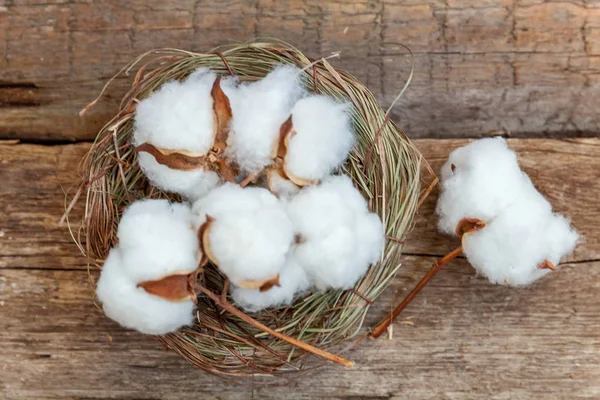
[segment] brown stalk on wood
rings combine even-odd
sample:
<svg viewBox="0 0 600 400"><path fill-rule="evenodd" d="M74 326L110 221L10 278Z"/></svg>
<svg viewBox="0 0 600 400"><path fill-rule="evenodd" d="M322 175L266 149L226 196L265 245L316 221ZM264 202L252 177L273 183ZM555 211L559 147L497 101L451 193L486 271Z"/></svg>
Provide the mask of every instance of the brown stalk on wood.
<svg viewBox="0 0 600 400"><path fill-rule="evenodd" d="M374 339L382 335L388 328L395 319L406 307L427 283L446 265L451 261L462 254L463 246L460 246L449 253L439 260L434 263L427 273L395 309L390 316L376 327L372 332L370 336ZM458 223L456 229L456 234L461 237L461 241L464 241L466 235L484 228L486 225L483 221L473 218L463 218ZM548 259L536 266L540 269L548 269L555 271L555 267ZM507 285L508 283L505 279Z"/></svg>
<svg viewBox="0 0 600 400"><path fill-rule="evenodd" d="M432 278L446 265L458 256L462 254L462 245L435 262L426 274L411 291L394 310L391 315L377 326L371 333L371 338L375 339L382 335L397 317ZM462 239L468 233L476 231L485 227L485 223L481 220L469 218L464 218L457 224L456 231Z"/></svg>

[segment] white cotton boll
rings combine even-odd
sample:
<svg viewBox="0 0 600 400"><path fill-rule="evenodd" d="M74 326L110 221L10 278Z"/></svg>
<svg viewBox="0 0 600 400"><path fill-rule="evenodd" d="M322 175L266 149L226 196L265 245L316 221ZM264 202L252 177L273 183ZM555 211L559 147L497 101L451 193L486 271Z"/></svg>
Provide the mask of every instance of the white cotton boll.
<svg viewBox="0 0 600 400"><path fill-rule="evenodd" d="M186 171L172 169L164 165L159 164L153 156L141 151L138 155L138 164L150 182L156 187L162 190L180 194L190 201L193 202L206 194L215 187L221 182L219 176L214 172L201 169Z"/></svg>
<svg viewBox="0 0 600 400"><path fill-rule="evenodd" d="M191 300L176 302L167 301L157 296L148 293L142 288L136 286L139 282L133 279L127 272L129 266L125 263L121 249L115 247L110 252L103 266L97 286L96 293L106 315L124 327L137 330L142 333L159 335L174 331L185 325L193 324L195 306Z"/></svg>
<svg viewBox="0 0 600 400"><path fill-rule="evenodd" d="M299 100L292 109L292 123L295 134L290 138L285 159L285 170L294 176L309 181L322 179L343 163L354 145L355 140L350 121L349 103L341 104L326 96L314 95Z"/></svg>
<svg viewBox="0 0 600 400"><path fill-rule="evenodd" d="M466 234L463 239L463 251L469 261L479 273L494 283L515 286L527 285L549 273L550 269L541 269L537 266L546 260L550 261L554 265L558 265L562 257L573 251L578 239L578 235L570 226L568 221L562 216L554 214L544 204L540 204L540 198L531 193L526 199L509 207L482 229L478 231Z"/></svg>
<svg viewBox="0 0 600 400"><path fill-rule="evenodd" d="M348 176L337 176L326 179L322 184L305 188L289 202L288 211L293 223L303 242L296 247L294 255L307 272L319 289L334 288L348 289L353 286L366 271L371 264L379 260L383 248L384 240L383 226L378 216L369 212L367 203Z"/></svg>
<svg viewBox="0 0 600 400"><path fill-rule="evenodd" d="M291 223L283 206L275 196L266 189L256 187L242 188L228 182L194 204L193 211L196 217L196 227L201 226L206 220L207 215L215 219L210 224L208 239L210 250L219 268L234 284L239 285L244 280L262 281L275 277L285 265L286 256L294 240L294 234Z"/></svg>
<svg viewBox="0 0 600 400"><path fill-rule="evenodd" d="M230 99L233 117L228 142L228 154L245 172L255 172L260 170L271 163L271 151L278 138L281 125L289 118L292 106L305 92L301 84L300 78L301 70L295 67L287 65L277 67L261 80L248 84L240 85ZM229 91L224 92L229 95Z"/></svg>
<svg viewBox="0 0 600 400"><path fill-rule="evenodd" d="M231 294L235 303L248 312L256 312L268 308L274 308L291 304L294 299L308 290L311 284L307 274L300 265L289 259L287 263L282 270L280 276L280 286L274 286L269 290L262 292L257 289L245 289L233 286L231 288Z"/></svg>
<svg viewBox="0 0 600 400"><path fill-rule="evenodd" d="M117 234L119 241L119 246L123 251L127 269L131 277L139 282L143 281L160 279L169 275L193 272L197 268L199 261L199 245L196 232L193 228L192 215L189 204L171 203L167 200L148 199L136 201L126 209L120 221Z"/></svg>
<svg viewBox="0 0 600 400"><path fill-rule="evenodd" d="M163 149L185 151L199 155L207 154L213 143L213 101L210 93L217 74L207 71L197 73L194 77L183 82L173 81L164 84L156 91L137 105L134 120L134 142L137 147L146 142Z"/></svg>
<svg viewBox="0 0 600 400"><path fill-rule="evenodd" d="M150 96L139 103L136 109L133 139L135 147L147 142L161 149L187 152L199 156L205 155L211 148L213 144L214 121L211 89L217 75L205 68L200 68L193 73L183 82L174 81L166 83ZM164 165L159 164L153 156L145 152L140 152L137 157L140 167L151 183L160 189L180 194L193 202L218 184L219 178L214 172L201 170L185 171L172 169Z"/></svg>
<svg viewBox="0 0 600 400"><path fill-rule="evenodd" d="M488 222L495 217L504 209L513 204L523 191L531 184L525 174L520 170L515 152L508 148L506 141L502 138L498 137L478 140L453 151L441 171L441 191L436 211L439 217L439 228L443 233L454 235L457 224L463 218L475 218ZM452 165L455 167L453 172Z"/></svg>

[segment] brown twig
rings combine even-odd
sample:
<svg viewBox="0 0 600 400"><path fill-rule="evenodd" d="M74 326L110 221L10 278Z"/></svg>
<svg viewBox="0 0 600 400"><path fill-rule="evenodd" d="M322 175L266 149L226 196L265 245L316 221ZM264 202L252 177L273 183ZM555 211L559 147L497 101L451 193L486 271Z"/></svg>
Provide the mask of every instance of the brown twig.
<svg viewBox="0 0 600 400"><path fill-rule="evenodd" d="M215 54L220 57L228 71L231 76L233 76L235 75L232 69L224 56L221 52L216 52Z"/></svg>
<svg viewBox="0 0 600 400"><path fill-rule="evenodd" d="M446 255L441 259L435 262L424 277L421 280L396 308L391 315L374 329L371 334L372 339L378 338L382 333L386 331L393 321L406 307L427 283L432 278L447 264L462 253L462 246L455 249Z"/></svg>
<svg viewBox="0 0 600 400"><path fill-rule="evenodd" d="M318 356L345 366L349 368L354 367L354 362L338 356L286 335L276 331L250 317L226 301L222 301L221 297L215 294L211 291L203 286L198 286L199 290L222 308L237 317L243 320L249 324L268 333L273 336L279 339L287 342L306 351Z"/></svg>
<svg viewBox="0 0 600 400"><path fill-rule="evenodd" d="M405 241L403 241L397 238L387 235L386 234L386 239L387 239L393 242L400 244L405 244Z"/></svg>

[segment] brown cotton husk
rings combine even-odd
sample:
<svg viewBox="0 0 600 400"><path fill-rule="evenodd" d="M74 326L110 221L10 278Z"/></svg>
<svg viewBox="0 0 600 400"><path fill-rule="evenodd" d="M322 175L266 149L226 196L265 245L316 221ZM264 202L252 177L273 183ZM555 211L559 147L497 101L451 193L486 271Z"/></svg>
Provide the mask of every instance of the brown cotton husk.
<svg viewBox="0 0 600 400"><path fill-rule="evenodd" d="M214 141L212 151L215 155L220 155L224 153L227 146L227 142L229 131L229 127L232 116L232 112L230 102L228 98L223 91L220 84L221 80L221 76L218 76L213 84L211 95L213 100L214 128Z"/></svg>
<svg viewBox="0 0 600 400"><path fill-rule="evenodd" d="M216 265L218 265L216 258L212 252L209 241L210 228L214 220L212 216L206 214L206 220L199 228L197 233L200 247L203 253L203 261L200 263L204 265L208 260Z"/></svg>
<svg viewBox="0 0 600 400"><path fill-rule="evenodd" d="M244 289L259 289L260 292L264 292L270 289L275 286L280 286L280 273L275 276L264 280L243 280L236 285Z"/></svg>
<svg viewBox="0 0 600 400"><path fill-rule="evenodd" d="M203 289L197 297L198 318L193 325L157 338L167 347L204 371L242 383L258 385L286 383L286 379L294 380L324 363L305 348L300 348L272 332L281 333L298 341L328 351L346 351L360 341L366 333L364 321L374 321L384 315L388 304L378 304L377 298L391 282L401 266L400 257L407 234L413 225L413 218L419 206L436 185L435 174L403 131L392 120L365 85L353 76L323 60L311 59L291 45L273 41L231 45L202 53L170 49L153 50L142 55L123 68L121 72L131 71L132 87L122 100L117 115L102 128L80 168L81 184L78 191L85 202L85 215L79 220L74 213L66 216L74 238L90 262L100 267L109 250L117 241L116 232L121 211L136 199L165 198L179 202L179 197L159 190L149 184L139 167L132 143L134 107L164 83L173 80L183 80L198 68L204 67L224 76L236 74L242 82L254 82L265 77L272 69L281 64L293 65L303 70L299 76L306 90L351 104L351 120L357 143L340 171L351 177L354 184L367 200L371 210L381 217L387 239L380 261L372 266L350 291L332 290L304 293L288 306L246 314L236 311L220 298L227 280L212 263L207 263L198 282ZM69 197L64 209L79 209L70 205L76 201ZM72 227L81 222L81 235ZM133 83L136 70L143 70ZM223 177L220 167L216 172Z"/></svg>
<svg viewBox="0 0 600 400"><path fill-rule="evenodd" d="M145 281L138 284L137 286L142 288L149 293L160 297L168 301L179 302L194 299L196 295L190 283L190 273L184 273L182 274L173 274L157 280Z"/></svg>
<svg viewBox="0 0 600 400"><path fill-rule="evenodd" d="M472 218L464 218L459 221L456 227L456 233L459 237L463 237L464 234L476 231L481 229L486 226L485 222L478 219Z"/></svg>
<svg viewBox="0 0 600 400"><path fill-rule="evenodd" d="M168 150L160 148L146 142L135 148L135 152L146 152L152 155L159 164L164 165L172 169L187 171L195 170L201 168L207 168L208 164L207 158L204 155L198 156L188 152L177 150Z"/></svg>
<svg viewBox="0 0 600 400"><path fill-rule="evenodd" d="M272 166L267 169L267 177L269 188L273 190L272 182L269 178L269 175L276 172L280 177L289 181L299 187L302 187L318 183L317 181L304 179L296 176L289 171L286 167L286 159L290 140L297 134L293 127L292 117L290 116L280 127L279 139L275 143L271 152L271 156L273 160Z"/></svg>
<svg viewBox="0 0 600 400"><path fill-rule="evenodd" d="M542 269L549 269L552 271L556 271L556 268L553 263L548 260L544 260L544 261L539 264L538 264L537 268Z"/></svg>

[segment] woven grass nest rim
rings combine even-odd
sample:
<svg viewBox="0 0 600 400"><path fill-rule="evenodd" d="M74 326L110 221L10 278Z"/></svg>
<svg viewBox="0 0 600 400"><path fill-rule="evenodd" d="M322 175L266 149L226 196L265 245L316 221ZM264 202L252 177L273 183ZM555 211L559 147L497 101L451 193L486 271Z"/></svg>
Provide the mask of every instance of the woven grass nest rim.
<svg viewBox="0 0 600 400"><path fill-rule="evenodd" d="M332 66L326 59L312 60L290 45L279 42L257 42L217 48L208 53L196 53L175 49L163 49L150 51L133 60L106 84L100 96L83 110L82 115L95 104L115 77L139 66L130 89L121 101L118 113L100 131L94 143L80 165L81 184L67 209L66 216L80 196L85 196L85 210L78 232L72 235L87 259L99 268L114 242L120 214L127 205L140 198L179 198L150 186L137 165L136 154L130 141L136 104L165 82L175 79L181 80L197 68L206 67L222 75L237 75L241 81L252 81L263 78L276 64L291 64L303 69L302 81L308 90L353 104L352 120L357 139L357 143L343 169L368 201L371 210L379 214L384 225L387 240L380 262L373 265L353 289L310 293L294 302L291 306L250 314L254 320L276 331L321 349L343 353L365 337L360 331L368 309L391 281L400 267L399 258L406 235L411 228L414 214L437 180L426 162L404 133L381 108L370 91L353 76ZM323 364L309 353L250 324L242 317L223 312L212 295L221 296L225 280L216 268L207 268L201 279L205 291L198 295L198 310L196 324L157 338L199 368L222 377L268 375L287 376L307 371ZM424 171L432 177L421 190Z"/></svg>

